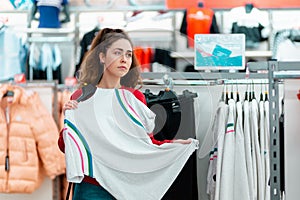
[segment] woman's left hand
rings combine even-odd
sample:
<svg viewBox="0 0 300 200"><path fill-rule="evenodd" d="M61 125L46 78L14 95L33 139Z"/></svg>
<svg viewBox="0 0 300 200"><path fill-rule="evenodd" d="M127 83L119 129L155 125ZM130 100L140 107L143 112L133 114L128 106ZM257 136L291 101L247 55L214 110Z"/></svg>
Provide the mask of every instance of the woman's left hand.
<svg viewBox="0 0 300 200"><path fill-rule="evenodd" d="M78 102L75 100L70 100L64 104L63 109L64 110L62 110L65 115L65 113L66 110L76 109L78 106Z"/></svg>

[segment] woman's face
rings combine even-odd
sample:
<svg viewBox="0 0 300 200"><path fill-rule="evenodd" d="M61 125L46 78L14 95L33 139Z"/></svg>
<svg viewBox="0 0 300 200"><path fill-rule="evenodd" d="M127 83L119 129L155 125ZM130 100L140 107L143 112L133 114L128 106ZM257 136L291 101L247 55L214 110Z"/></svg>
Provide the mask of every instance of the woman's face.
<svg viewBox="0 0 300 200"><path fill-rule="evenodd" d="M107 51L106 55L102 54L100 54L100 60L105 63L104 64L104 73L109 74L113 76L121 77L125 76L128 72L132 63L132 58L133 52L132 47L129 41L125 39L119 39L111 45L109 49Z"/></svg>

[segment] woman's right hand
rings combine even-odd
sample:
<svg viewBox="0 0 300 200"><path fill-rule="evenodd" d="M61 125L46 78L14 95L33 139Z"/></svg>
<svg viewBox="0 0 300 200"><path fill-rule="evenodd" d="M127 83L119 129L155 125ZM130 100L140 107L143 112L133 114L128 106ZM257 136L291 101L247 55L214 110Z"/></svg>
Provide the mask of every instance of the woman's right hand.
<svg viewBox="0 0 300 200"><path fill-rule="evenodd" d="M78 102L75 100L69 100L69 101L65 103L62 110L65 115L65 111L68 110L76 109L78 106Z"/></svg>

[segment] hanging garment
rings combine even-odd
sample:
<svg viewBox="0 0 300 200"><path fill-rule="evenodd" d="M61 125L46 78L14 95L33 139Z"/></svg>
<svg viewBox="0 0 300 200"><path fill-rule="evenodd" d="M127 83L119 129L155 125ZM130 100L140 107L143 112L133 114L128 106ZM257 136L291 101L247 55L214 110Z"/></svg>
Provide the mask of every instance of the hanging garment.
<svg viewBox="0 0 300 200"><path fill-rule="evenodd" d="M235 151L234 172L235 170L234 177L234 194L233 199L238 200L250 200L249 185L248 187L249 183L247 173L246 157L245 148L245 142L243 128L243 114L242 105L240 101L239 100L236 104L237 115L236 122L235 130L236 134L235 143Z"/></svg>
<svg viewBox="0 0 300 200"><path fill-rule="evenodd" d="M193 139L191 143L187 145L172 143L166 143L159 146L152 143L150 137L146 134L151 132L154 128L155 114L141 102L129 91L122 89L103 89L97 88L95 94L86 101L80 102L77 109L66 111L64 137L68 181L80 183L85 175L93 177L110 193L116 198L126 200L145 199L154 200L161 199L167 190L175 179L190 156L198 147L198 141ZM111 102L109 103L100 103L102 102Z"/></svg>
<svg viewBox="0 0 300 200"><path fill-rule="evenodd" d="M260 42L265 40L261 37L261 33L264 28L260 23L258 26L259 27L247 27L243 25L243 26L238 25L237 21L232 24L232 28L231 33L240 33L245 34L246 38L246 48L256 48L258 47Z"/></svg>
<svg viewBox="0 0 300 200"><path fill-rule="evenodd" d="M209 159L209 164L207 178L207 187L206 192L209 196L209 198L210 200L214 200L215 198L214 193L215 195L216 183L216 176L217 158L217 148L215 148L210 152Z"/></svg>
<svg viewBox="0 0 300 200"><path fill-rule="evenodd" d="M77 71L79 70L80 66L81 65L86 54L90 48L93 40L100 30L98 27L95 27L94 29L84 34L81 41L80 40L80 45L78 51L79 52L80 52L77 58L77 60L74 75L75 76Z"/></svg>
<svg viewBox="0 0 300 200"><path fill-rule="evenodd" d="M146 47L145 49L144 47L143 54L143 64L141 65L142 69L142 71L146 72L150 72L152 70L151 67L151 63L153 62L154 52L153 48L151 47Z"/></svg>
<svg viewBox="0 0 300 200"><path fill-rule="evenodd" d="M262 180L261 178L262 190L262 194L261 199L263 199L264 200L265 196L265 183L266 185L265 178L265 170L266 172L265 165L265 153L264 155L265 149L265 121L264 102L265 101L261 100L259 102L259 137L260 151L261 165L262 173L261 171Z"/></svg>
<svg viewBox="0 0 300 200"><path fill-rule="evenodd" d="M20 37L18 37L16 33L10 28L5 26L0 29L0 80L6 80L13 79L15 75L21 73L22 69L21 67L24 65L21 55L25 50Z"/></svg>
<svg viewBox="0 0 300 200"><path fill-rule="evenodd" d="M216 144L215 144L211 153L209 164L208 174L207 179L207 195L208 193L211 200L218 199L219 199L220 182L221 166L222 166L223 146L225 134L225 126L227 122L228 105L226 105L224 101L219 101L218 105L211 130L211 134L216 138Z"/></svg>
<svg viewBox="0 0 300 200"><path fill-rule="evenodd" d="M42 80L58 80L59 83L62 83L61 67L62 61L62 57L60 49L58 45L56 44L42 43L44 44L40 45L32 43L30 47L29 64L29 65L33 72L33 79Z"/></svg>
<svg viewBox="0 0 300 200"><path fill-rule="evenodd" d="M147 47L137 46L134 49L134 53L136 57L139 62L141 69L142 72L150 72L151 70L151 64L153 60L153 54L154 52L152 48L151 47Z"/></svg>
<svg viewBox="0 0 300 200"><path fill-rule="evenodd" d="M155 62L165 66L172 70L176 69L176 59L170 56L171 50L155 48L154 53L153 63L155 63Z"/></svg>
<svg viewBox="0 0 300 200"><path fill-rule="evenodd" d="M249 184L248 182L249 189L250 199L254 199L254 176L252 158L252 148L251 144L252 144L251 140L250 125L250 118L249 101L247 100L245 100L243 105L244 115L244 136L246 161L247 172L248 180Z"/></svg>
<svg viewBox="0 0 300 200"><path fill-rule="evenodd" d="M270 142L269 122L269 101L265 101L264 104L265 114L264 118L265 124L265 153L264 151L265 159L265 169L266 167L265 176L265 200L270 200L270 183L269 185L270 179L270 145L269 140Z"/></svg>
<svg viewBox="0 0 300 200"><path fill-rule="evenodd" d="M52 116L43 104L37 92L26 90L19 86L9 86L5 84L0 86L0 137L1 141L0 158L0 193L33 193L41 184L45 174L52 179L65 172L64 156L60 151L57 145L58 135L58 130L55 122ZM5 105L4 95L8 91L13 91L13 99L11 105Z"/></svg>
<svg viewBox="0 0 300 200"><path fill-rule="evenodd" d="M278 61L300 61L300 42L292 41L291 39L287 38L278 45L275 57Z"/></svg>
<svg viewBox="0 0 300 200"><path fill-rule="evenodd" d="M198 196L197 173L197 157L195 151L190 157L179 174L166 193L161 200L183 200L181 199L190 200L198 200ZM195 122L194 99L198 95L195 93L193 93L187 90L183 90L182 94L178 95L178 99L180 104L181 114L181 119L179 123L179 127L177 132L175 134L174 139L181 139L196 138ZM171 115L171 113L167 111L168 115L167 120L167 124L172 124L177 123ZM158 117L158 114L155 115Z"/></svg>
<svg viewBox="0 0 300 200"><path fill-rule="evenodd" d="M255 8L255 7L251 9L251 12L247 12L247 10L245 6L241 6L233 8L228 12L228 14L226 19L226 23L224 25L224 33L244 33L246 37L246 48L256 48L258 47L260 42L265 41L269 37L270 31L270 24L268 14L268 12L259 10L260 9Z"/></svg>
<svg viewBox="0 0 300 200"><path fill-rule="evenodd" d="M253 197L259 200L263 200L263 195L264 187L262 184L262 167L260 151L258 127L258 119L259 115L258 110L258 104L255 98L251 100L250 110L250 114L251 118L250 122L251 124L250 129L252 140L252 159L253 163L254 181L254 195L256 195L256 198L255 196Z"/></svg>
<svg viewBox="0 0 300 200"><path fill-rule="evenodd" d="M148 107L156 114L156 118L154 131L154 138L158 140L164 140L196 138L195 121L194 100L197 96L197 94L189 91L188 90L184 90L181 95L177 95L174 91L170 90L161 91L157 94L152 94L148 88L144 93L147 103Z"/></svg>
<svg viewBox="0 0 300 200"><path fill-rule="evenodd" d="M234 116L235 116L234 110L235 112L235 101L231 98L228 102L229 107L228 118L224 140L223 155L221 174L220 187L220 199L225 200L231 200L234 195L234 178L233 180L234 175L234 171L235 153L235 120Z"/></svg>
<svg viewBox="0 0 300 200"><path fill-rule="evenodd" d="M155 127L153 131L154 137L157 140L170 140L174 139L178 131L181 124L181 119L182 112L180 103L177 95L173 90L166 91L168 90L161 91L156 95L151 93L149 89L144 92L146 99L148 107L156 114L155 123ZM196 136L191 136L194 137Z"/></svg>
<svg viewBox="0 0 300 200"><path fill-rule="evenodd" d="M272 35L270 45L271 45L270 49L272 50L272 58L284 61L298 59L299 57L297 53L298 50L299 52L299 44L300 40L298 39L300 36L300 30L296 29L284 29L274 32ZM290 42L294 43L295 41L295 45L290 43ZM280 52L277 51L279 50Z"/></svg>
<svg viewBox="0 0 300 200"><path fill-rule="evenodd" d="M144 61L143 52L143 47L141 46L135 46L134 49L134 54L136 57L136 58L141 66L142 64L143 66ZM142 68L141 70L143 71Z"/></svg>
<svg viewBox="0 0 300 200"><path fill-rule="evenodd" d="M197 34L218 33L219 33L219 30L214 12L211 8L192 7L185 10L180 29L180 33L186 35L187 37L187 47L192 48L194 47L194 35Z"/></svg>
<svg viewBox="0 0 300 200"><path fill-rule="evenodd" d="M224 143L225 135L226 131L226 127L229 109L229 106L222 101L222 102L219 103L220 109L220 111L218 112L220 115L220 131L218 135L217 144L218 153L217 154L217 158L216 177L216 183L215 196L215 200L217 200L221 199L220 195L221 179L222 163L223 159Z"/></svg>
<svg viewBox="0 0 300 200"><path fill-rule="evenodd" d="M258 189L257 182L257 161L255 143L255 137L254 135L258 133L254 132L257 130L257 121L255 124L255 122L257 119L257 112L253 107L255 104L256 100L254 98L255 102L254 103L251 99L249 107L250 121L250 126L251 144L251 156L252 160L253 178L253 191L254 199L257 199ZM253 117L255 117L254 119L253 121ZM254 112L256 113L253 113Z"/></svg>
<svg viewBox="0 0 300 200"><path fill-rule="evenodd" d="M196 151L195 151L186 162L184 166L172 184L164 195L161 199L162 200L183 200L181 199L190 200L198 200L198 195L197 174L197 160Z"/></svg>
<svg viewBox="0 0 300 200"><path fill-rule="evenodd" d="M53 80L53 71L56 71L57 69L61 64L62 63L61 52L57 44L51 45L48 43L43 43L42 47L41 48L41 52L43 52L41 55L41 66L40 66L42 71L46 71L46 74L47 80Z"/></svg>
<svg viewBox="0 0 300 200"><path fill-rule="evenodd" d="M185 90L181 92L183 93L178 95L178 99L180 104L181 112L181 118L180 125L176 134L174 138L177 139L181 139L196 138L195 116L194 99L198 96L197 93L194 93L187 90Z"/></svg>

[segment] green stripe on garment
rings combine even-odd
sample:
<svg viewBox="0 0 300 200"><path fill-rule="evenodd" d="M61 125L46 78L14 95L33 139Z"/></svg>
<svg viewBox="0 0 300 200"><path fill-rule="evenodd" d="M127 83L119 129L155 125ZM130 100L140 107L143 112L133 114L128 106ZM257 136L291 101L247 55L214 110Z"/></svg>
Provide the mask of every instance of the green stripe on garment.
<svg viewBox="0 0 300 200"><path fill-rule="evenodd" d="M115 92L119 103L122 108L129 118L135 123L139 126L143 128L144 128L143 124L130 113L126 107L120 96L120 93L118 89L115 89Z"/></svg>
<svg viewBox="0 0 300 200"><path fill-rule="evenodd" d="M88 160L88 164L89 166L88 165L89 176L93 177L93 170L92 157L90 149L87 142L84 138L80 132L76 127L76 126L69 121L70 120L64 119L64 123L68 125L68 127L70 127L77 135L80 139L80 140L82 143L85 149L87 156Z"/></svg>
<svg viewBox="0 0 300 200"><path fill-rule="evenodd" d="M227 128L235 126L234 125L234 123L228 123L227 126Z"/></svg>

